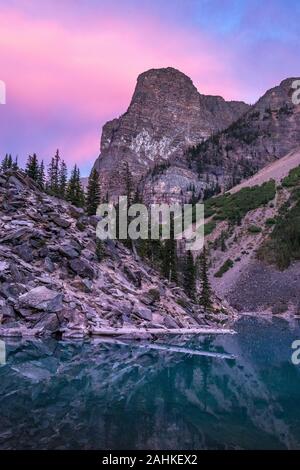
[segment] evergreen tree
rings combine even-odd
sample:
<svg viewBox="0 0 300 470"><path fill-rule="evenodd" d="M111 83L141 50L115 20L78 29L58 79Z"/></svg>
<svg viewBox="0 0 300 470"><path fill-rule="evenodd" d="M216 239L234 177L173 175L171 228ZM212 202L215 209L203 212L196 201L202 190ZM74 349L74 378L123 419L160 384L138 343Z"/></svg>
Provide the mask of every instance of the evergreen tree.
<svg viewBox="0 0 300 470"><path fill-rule="evenodd" d="M165 241L163 245L163 258L162 271L164 276L171 281L177 282L177 246L175 237L174 232L174 215L175 214L171 213L170 222L170 238Z"/></svg>
<svg viewBox="0 0 300 470"><path fill-rule="evenodd" d="M201 292L199 302L205 309L210 310L212 306L211 297L211 289L208 277L207 256L206 248L204 247L201 255L200 256L200 270L201 288Z"/></svg>
<svg viewBox="0 0 300 470"><path fill-rule="evenodd" d="M53 157L52 158L48 168L47 187L47 191L52 195L59 196L59 173L60 161L59 150L57 150L55 156Z"/></svg>
<svg viewBox="0 0 300 470"><path fill-rule="evenodd" d="M89 177L87 190L86 201L86 208L88 215L95 215L97 210L97 208L100 203L101 197L100 188L99 175L98 171L94 168L91 172L90 176Z"/></svg>
<svg viewBox="0 0 300 470"><path fill-rule="evenodd" d="M96 243L96 256L99 262L103 260L103 259L106 255L104 244L104 241L100 239L97 236Z"/></svg>
<svg viewBox="0 0 300 470"><path fill-rule="evenodd" d="M221 249L224 253L225 252L227 248L226 245L225 239L226 237L226 233L223 231L222 230L221 237Z"/></svg>
<svg viewBox="0 0 300 470"><path fill-rule="evenodd" d="M15 160L12 164L11 168L15 170L18 170L19 169L18 162L18 155L17 157L16 155Z"/></svg>
<svg viewBox="0 0 300 470"><path fill-rule="evenodd" d="M59 166L58 177L58 195L59 197L64 199L66 195L67 183L67 175L68 171L67 170L67 166L63 159L61 161Z"/></svg>
<svg viewBox="0 0 300 470"><path fill-rule="evenodd" d="M31 178L35 181L37 182L39 178L39 172L40 170L37 156L34 152L33 155L29 155L26 165L25 173Z"/></svg>
<svg viewBox="0 0 300 470"><path fill-rule="evenodd" d="M13 163L11 154L6 154L2 161L1 166L1 171L4 172L13 167Z"/></svg>
<svg viewBox="0 0 300 470"><path fill-rule="evenodd" d="M42 190L46 189L45 188L45 176L44 163L42 159L40 166L39 164L38 173L38 175L37 182Z"/></svg>
<svg viewBox="0 0 300 470"><path fill-rule="evenodd" d="M196 269L194 261L192 254L190 250L188 250L186 255L183 272L183 286L186 293L191 299L195 299L196 297Z"/></svg>
<svg viewBox="0 0 300 470"><path fill-rule="evenodd" d="M83 207L85 202L84 191L81 184L80 179L80 171L76 164L75 165L71 173L71 175L70 179L68 183L66 195L67 200L71 202L73 204L78 207Z"/></svg>

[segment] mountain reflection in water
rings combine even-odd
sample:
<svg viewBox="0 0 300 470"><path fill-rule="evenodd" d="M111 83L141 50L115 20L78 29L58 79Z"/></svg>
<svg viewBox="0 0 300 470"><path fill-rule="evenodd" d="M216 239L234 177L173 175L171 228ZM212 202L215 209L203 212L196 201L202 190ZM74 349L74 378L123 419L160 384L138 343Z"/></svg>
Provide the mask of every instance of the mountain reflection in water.
<svg viewBox="0 0 300 470"><path fill-rule="evenodd" d="M105 342L100 339L72 342L58 342L54 340L5 340L5 358L0 365L0 449L240 449L265 449L300 448L300 410L297 403L300 392L300 367L291 363L291 343L300 337L300 326L297 321L289 322L282 319L263 320L248 317L240 320L236 325L237 335L162 338L154 344L174 346L173 352L163 348L149 349L145 343ZM193 351L208 351L217 355L203 356L186 353L186 349Z"/></svg>

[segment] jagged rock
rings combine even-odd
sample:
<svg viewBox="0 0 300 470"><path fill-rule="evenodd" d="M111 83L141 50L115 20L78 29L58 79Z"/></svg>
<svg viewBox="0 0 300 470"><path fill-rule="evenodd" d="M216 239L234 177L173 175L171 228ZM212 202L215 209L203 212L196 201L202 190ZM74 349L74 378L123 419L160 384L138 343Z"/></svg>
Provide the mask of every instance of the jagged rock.
<svg viewBox="0 0 300 470"><path fill-rule="evenodd" d="M83 278L85 279L75 279L74 283L73 281L73 286L80 290L84 292L91 292L93 289L93 284L91 280L87 278Z"/></svg>
<svg viewBox="0 0 300 470"><path fill-rule="evenodd" d="M62 309L62 305L63 295L56 291L51 290L44 286L40 286L35 288L24 294L19 297L19 302L21 306L29 307L34 309L47 311L50 312L57 312Z"/></svg>
<svg viewBox="0 0 300 470"><path fill-rule="evenodd" d="M54 215L51 220L58 226L63 228L67 228L70 227L71 223L70 221L62 217L63 216Z"/></svg>
<svg viewBox="0 0 300 470"><path fill-rule="evenodd" d="M21 179L15 176L16 175L11 175L8 179L8 183L19 189L23 189L24 188L24 184L19 180Z"/></svg>
<svg viewBox="0 0 300 470"><path fill-rule="evenodd" d="M142 276L140 271L136 270L136 271L131 270L128 266L125 265L124 268L124 272L130 282L134 284L136 287L140 288L141 286L141 280Z"/></svg>
<svg viewBox="0 0 300 470"><path fill-rule="evenodd" d="M98 222L101 220L101 217L97 216L98 215L88 216L88 221L93 227L97 227Z"/></svg>
<svg viewBox="0 0 300 470"><path fill-rule="evenodd" d="M0 261L0 275L4 274L7 271L9 267L9 263L4 261Z"/></svg>
<svg viewBox="0 0 300 470"><path fill-rule="evenodd" d="M166 327L170 329L174 329L179 327L179 326L173 318L168 315L167 314L164 318L163 322Z"/></svg>
<svg viewBox="0 0 300 470"><path fill-rule="evenodd" d="M26 289L24 285L19 283L14 283L4 282L0 284L0 291L6 299L7 298L15 298L17 297L24 292L25 292Z"/></svg>
<svg viewBox="0 0 300 470"><path fill-rule="evenodd" d="M152 321L152 311L148 308L142 306L135 303L134 308L133 306L132 314L133 314L141 318L142 319L149 321Z"/></svg>
<svg viewBox="0 0 300 470"><path fill-rule="evenodd" d="M81 253L81 255L85 258L90 261L98 259L97 258L95 254L95 252L93 252L87 249L83 249Z"/></svg>
<svg viewBox="0 0 300 470"><path fill-rule="evenodd" d="M92 267L85 259L81 258L72 259L69 263L71 269L77 274L82 277L86 277L87 278L92 279L95 277L95 273Z"/></svg>
<svg viewBox="0 0 300 470"><path fill-rule="evenodd" d="M24 244L19 245L15 248L15 252L25 261L29 263L33 260L34 254L32 249L28 243L24 243Z"/></svg>
<svg viewBox="0 0 300 470"><path fill-rule="evenodd" d="M8 304L5 300L1 299L0 300L0 325L1 323L5 323L8 321L14 320L15 318L15 313L13 307L9 305Z"/></svg>
<svg viewBox="0 0 300 470"><path fill-rule="evenodd" d="M54 272L55 268L54 264L53 263L49 257L46 257L44 261L44 267L47 272L52 273Z"/></svg>
<svg viewBox="0 0 300 470"><path fill-rule="evenodd" d="M42 315L42 317L35 324L35 328L38 328L46 331L50 333L53 333L58 331L60 327L60 322L57 314L55 313L51 313L47 312L46 314Z"/></svg>
<svg viewBox="0 0 300 470"><path fill-rule="evenodd" d="M64 256L70 259L76 258L79 257L79 253L78 252L73 246L65 244L64 244L59 247L59 252Z"/></svg>
<svg viewBox="0 0 300 470"><path fill-rule="evenodd" d="M81 208L76 207L72 205L70 205L69 208L69 213L71 217L77 219L82 216L84 215L84 210Z"/></svg>

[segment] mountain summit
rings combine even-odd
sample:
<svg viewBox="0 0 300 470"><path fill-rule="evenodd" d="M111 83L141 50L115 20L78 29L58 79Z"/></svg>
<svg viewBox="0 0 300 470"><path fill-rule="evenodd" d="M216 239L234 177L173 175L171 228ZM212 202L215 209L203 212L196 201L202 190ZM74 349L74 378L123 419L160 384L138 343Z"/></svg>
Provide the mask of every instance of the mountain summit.
<svg viewBox="0 0 300 470"><path fill-rule="evenodd" d="M248 110L249 106L242 102L232 101L228 102L219 96L208 96L200 94L189 77L174 68L151 69L139 75L134 93L128 109L120 118L110 121L104 125L101 142L101 153L95 164L103 178L103 183L110 196L118 194L123 190L120 181L120 173L123 161L127 161L136 182L156 165L169 162L173 165L186 166L184 155L187 148L200 142L217 132L226 128Z"/></svg>

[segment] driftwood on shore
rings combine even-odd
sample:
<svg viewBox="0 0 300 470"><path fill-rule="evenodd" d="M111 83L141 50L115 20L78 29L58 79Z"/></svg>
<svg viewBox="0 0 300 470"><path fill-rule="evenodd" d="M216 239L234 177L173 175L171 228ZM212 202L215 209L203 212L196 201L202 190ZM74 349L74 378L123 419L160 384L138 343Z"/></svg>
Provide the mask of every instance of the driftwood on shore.
<svg viewBox="0 0 300 470"><path fill-rule="evenodd" d="M168 334L171 335L208 335L231 334L235 334L235 331L231 329L215 328L204 327L194 328L176 328L172 329L156 328L139 328L141 329L133 328L96 328L96 327L92 329L91 334L97 336L130 336L134 337L152 335L164 335Z"/></svg>

